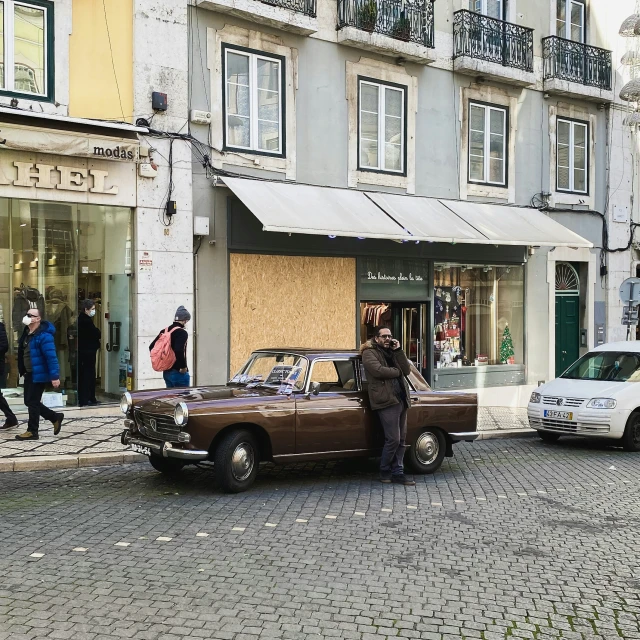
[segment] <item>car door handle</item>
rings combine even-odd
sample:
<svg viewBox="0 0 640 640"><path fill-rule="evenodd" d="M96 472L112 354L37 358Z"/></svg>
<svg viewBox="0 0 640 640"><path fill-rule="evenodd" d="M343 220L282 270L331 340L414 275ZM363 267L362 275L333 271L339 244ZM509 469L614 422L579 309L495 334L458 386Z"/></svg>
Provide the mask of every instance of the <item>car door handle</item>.
<svg viewBox="0 0 640 640"><path fill-rule="evenodd" d="M362 399L360 398L350 398L349 401L354 402L362 403Z"/></svg>
<svg viewBox="0 0 640 640"><path fill-rule="evenodd" d="M418 396L411 396L411 401L414 402L418 402L420 401L420 397Z"/></svg>

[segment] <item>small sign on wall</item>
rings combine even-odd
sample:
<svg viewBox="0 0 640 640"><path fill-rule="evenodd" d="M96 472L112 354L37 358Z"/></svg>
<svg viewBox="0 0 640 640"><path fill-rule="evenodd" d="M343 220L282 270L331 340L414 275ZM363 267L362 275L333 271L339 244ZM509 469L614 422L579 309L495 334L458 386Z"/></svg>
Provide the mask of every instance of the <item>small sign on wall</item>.
<svg viewBox="0 0 640 640"><path fill-rule="evenodd" d="M148 251L143 251L140 256L139 261L139 271L151 271L153 263L152 252Z"/></svg>
<svg viewBox="0 0 640 640"><path fill-rule="evenodd" d="M629 207L621 205L613 205L613 221L621 223L629 223Z"/></svg>

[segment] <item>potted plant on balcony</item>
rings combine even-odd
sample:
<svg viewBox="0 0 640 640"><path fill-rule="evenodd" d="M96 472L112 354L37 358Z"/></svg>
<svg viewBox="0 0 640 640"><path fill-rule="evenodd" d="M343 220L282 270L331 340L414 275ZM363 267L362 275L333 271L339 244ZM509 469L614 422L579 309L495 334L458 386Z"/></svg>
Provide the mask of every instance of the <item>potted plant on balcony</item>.
<svg viewBox="0 0 640 640"><path fill-rule="evenodd" d="M409 41L411 36L411 23L409 19L406 14L402 13L397 20L394 25L392 29L392 36L396 39L405 41Z"/></svg>
<svg viewBox="0 0 640 640"><path fill-rule="evenodd" d="M378 9L376 0L364 0L360 5L358 12L358 24L361 29L370 33L374 31L377 20Z"/></svg>

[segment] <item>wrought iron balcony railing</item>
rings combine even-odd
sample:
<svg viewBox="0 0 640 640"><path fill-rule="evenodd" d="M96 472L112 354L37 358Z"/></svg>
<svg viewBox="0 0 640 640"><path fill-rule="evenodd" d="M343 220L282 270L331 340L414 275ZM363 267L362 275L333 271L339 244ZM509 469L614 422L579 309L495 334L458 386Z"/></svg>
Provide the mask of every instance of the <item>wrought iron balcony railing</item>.
<svg viewBox="0 0 640 640"><path fill-rule="evenodd" d="M544 80L559 79L594 87L604 90L610 91L612 86L612 55L610 51L555 36L543 38Z"/></svg>
<svg viewBox="0 0 640 640"><path fill-rule="evenodd" d="M430 48L434 48L434 23L433 0L338 0L338 29L349 26L373 33L373 32L389 36L396 39L416 43Z"/></svg>
<svg viewBox="0 0 640 640"><path fill-rule="evenodd" d="M308 16L312 18L316 18L316 12L317 0L260 0L262 3L277 7L294 11Z"/></svg>
<svg viewBox="0 0 640 640"><path fill-rule="evenodd" d="M504 66L531 72L533 71L533 29L514 24L484 15L466 10L461 10L454 13L453 35L454 39L454 58L466 56L499 64Z"/></svg>

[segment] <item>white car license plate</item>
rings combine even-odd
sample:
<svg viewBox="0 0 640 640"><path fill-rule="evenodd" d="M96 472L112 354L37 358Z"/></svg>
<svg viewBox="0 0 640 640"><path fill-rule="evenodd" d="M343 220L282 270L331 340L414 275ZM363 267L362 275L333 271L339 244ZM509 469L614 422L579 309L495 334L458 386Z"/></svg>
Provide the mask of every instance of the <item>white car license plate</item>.
<svg viewBox="0 0 640 640"><path fill-rule="evenodd" d="M133 443L129 445L133 451L144 455L149 456L151 455L151 451L149 447L140 445Z"/></svg>
<svg viewBox="0 0 640 640"><path fill-rule="evenodd" d="M573 413L571 412L551 410L544 410L544 417L549 418L565 420L573 420Z"/></svg>

